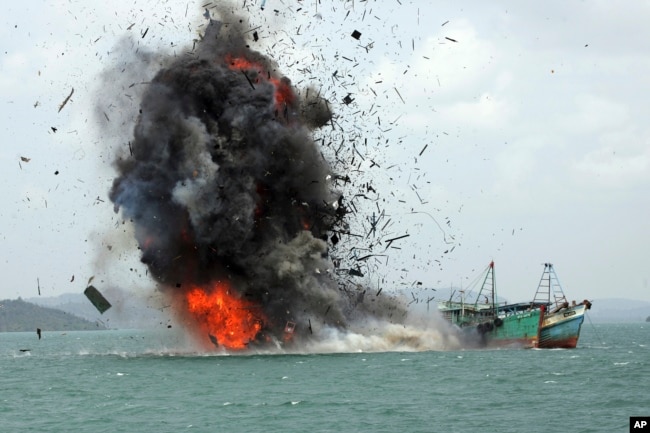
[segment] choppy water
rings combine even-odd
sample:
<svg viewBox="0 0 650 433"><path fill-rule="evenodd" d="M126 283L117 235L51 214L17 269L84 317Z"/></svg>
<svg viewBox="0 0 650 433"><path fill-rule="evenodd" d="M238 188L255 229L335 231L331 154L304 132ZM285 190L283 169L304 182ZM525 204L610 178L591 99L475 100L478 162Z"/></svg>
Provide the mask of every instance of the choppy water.
<svg viewBox="0 0 650 433"><path fill-rule="evenodd" d="M7 432L286 432L628 432L630 415L650 415L650 324L585 324L577 350L498 350L230 356L198 354L182 349L182 338L169 332L147 330L46 333L40 341L34 333L0 333L0 431Z"/></svg>

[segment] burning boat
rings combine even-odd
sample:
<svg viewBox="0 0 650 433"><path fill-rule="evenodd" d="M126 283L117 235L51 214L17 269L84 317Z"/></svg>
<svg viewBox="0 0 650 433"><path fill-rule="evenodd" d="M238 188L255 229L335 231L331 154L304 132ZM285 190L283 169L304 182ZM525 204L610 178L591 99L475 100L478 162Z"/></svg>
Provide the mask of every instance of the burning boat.
<svg viewBox="0 0 650 433"><path fill-rule="evenodd" d="M556 273L551 263L545 263L543 273L532 304L544 306L543 310L538 343L538 348L575 348L578 342L581 328L586 311L591 308L591 301L585 300L579 304L572 300L570 305L564 293Z"/></svg>
<svg viewBox="0 0 650 433"><path fill-rule="evenodd" d="M527 348L538 347L538 333L542 311L539 306L535 306L529 303L499 305L497 301L496 281L493 260L488 266L484 274L483 282L474 303L466 303L463 291L459 301L444 301L439 304L439 310L444 318L461 329L464 336L470 343L476 342L483 347L518 347Z"/></svg>

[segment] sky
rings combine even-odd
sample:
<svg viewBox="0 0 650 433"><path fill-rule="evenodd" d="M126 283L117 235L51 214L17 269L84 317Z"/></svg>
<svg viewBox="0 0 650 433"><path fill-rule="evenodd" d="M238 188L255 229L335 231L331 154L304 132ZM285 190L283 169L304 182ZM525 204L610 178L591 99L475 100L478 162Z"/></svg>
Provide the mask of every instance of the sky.
<svg viewBox="0 0 650 433"><path fill-rule="evenodd" d="M494 261L499 296L513 302L532 300L546 262L552 262L569 299L627 298L649 301L650 215L650 79L650 2L628 2L611 7L611 2L462 2L239 0L230 5L259 37L251 46L270 57L297 88L312 86L331 102L337 123L365 157L352 176L373 185L359 230L368 229L372 212L383 212L385 257L375 257L367 285L405 292L409 296L447 298L453 288L468 288L490 261ZM115 212L107 194L116 175L112 162L127 147L138 107L139 88L160 68L160 57L154 55L135 72L131 67L135 52L149 52L182 57L200 37L208 15L217 18L213 2L135 0L128 2L38 0L4 7L0 22L0 166L3 172L0 235L2 246L0 300L82 292L91 276L98 285L112 285L144 295L154 287L139 259L130 226ZM329 132L324 128L317 136L326 140ZM387 245L386 239L409 235Z"/></svg>

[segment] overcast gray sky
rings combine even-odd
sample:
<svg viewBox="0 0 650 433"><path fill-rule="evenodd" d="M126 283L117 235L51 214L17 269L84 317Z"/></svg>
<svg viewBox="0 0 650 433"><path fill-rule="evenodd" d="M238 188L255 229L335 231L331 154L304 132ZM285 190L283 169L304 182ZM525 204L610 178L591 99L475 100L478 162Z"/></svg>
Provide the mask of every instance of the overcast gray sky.
<svg viewBox="0 0 650 433"><path fill-rule="evenodd" d="M650 300L648 261L650 257L650 88L650 2L510 2L320 1L265 1L239 0L234 6L261 37L253 46L273 58L297 87L313 85L334 102L340 124L368 139L367 152L379 166L364 165L361 172L380 192L379 204L391 217L390 231L411 236L394 243L381 267L391 285L407 292L422 286L439 288L438 296L447 297L446 287L467 285L491 260L495 261L499 294L511 301L531 300L546 261L553 263L570 299L616 297ZM102 80L102 70L121 68L129 50L154 50L183 56L206 23L201 6L211 2L167 2L140 0L126 2L37 0L4 6L0 21L0 162L2 169L0 299L53 295L82 291L91 275L127 290L148 290L153 287L138 259L135 244L107 197L114 173L111 163L117 149L127 142L134 117L112 104L114 93L132 99L137 110L137 87L130 90ZM349 105L340 103L348 93L355 100ZM109 268L95 266L111 257ZM350 36L355 29L362 34L358 40Z"/></svg>

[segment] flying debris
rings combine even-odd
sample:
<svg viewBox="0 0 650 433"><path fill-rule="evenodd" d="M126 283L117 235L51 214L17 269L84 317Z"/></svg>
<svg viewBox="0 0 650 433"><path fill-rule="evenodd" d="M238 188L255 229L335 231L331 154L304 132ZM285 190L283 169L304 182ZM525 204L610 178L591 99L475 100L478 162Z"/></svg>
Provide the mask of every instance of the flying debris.
<svg viewBox="0 0 650 433"><path fill-rule="evenodd" d="M285 325L284 332L288 334L292 334L295 330L296 325L295 322L290 321L286 321L288 322Z"/></svg>
<svg viewBox="0 0 650 433"><path fill-rule="evenodd" d="M386 241L387 243L385 248L388 249L391 245L393 241L399 240L410 236L410 234L406 234L404 235L389 239Z"/></svg>
<svg viewBox="0 0 650 433"><path fill-rule="evenodd" d="M370 240L379 249L409 235L398 236L383 244L378 240L382 211L371 221L372 231L368 235L351 228L349 217L360 212L359 200L375 200L378 193L368 181L360 194L347 196L340 188L353 188L359 160L379 169L379 164L365 158L370 143L350 137L334 145L325 134L316 141L312 134L330 130L339 135L340 126L330 107L352 104L351 96L331 94L331 103L319 89L295 87L290 78L282 75L277 64L265 55L252 50L248 20L233 19L230 10L218 14L228 16L228 25L212 19L189 56L173 56L160 63L162 67L144 90L137 120L126 157L115 160L117 171L109 196L123 220L132 223L142 262L187 328L208 349L242 350L257 345L297 344L301 341L322 338L328 328L345 329L372 319L389 321L406 314L405 307L392 295L374 296L372 302L360 302L367 288L359 289L350 279L370 278L379 256L370 252L359 262L346 253L352 242ZM361 34L356 30L352 36L357 40Z"/></svg>
<svg viewBox="0 0 650 433"><path fill-rule="evenodd" d="M364 274L363 274L359 268L355 269L351 268L353 269L349 269L348 273L350 274L348 275L354 276L363 277Z"/></svg>
<svg viewBox="0 0 650 433"><path fill-rule="evenodd" d="M84 291L85 295L100 313L102 314L106 311L112 306L108 300L100 293L98 289L91 285L89 285Z"/></svg>
<svg viewBox="0 0 650 433"><path fill-rule="evenodd" d="M63 109L70 99L74 92L74 88L72 88L69 94L60 105L58 111L59 112ZM53 132L57 132L55 128L51 128L55 131Z"/></svg>

